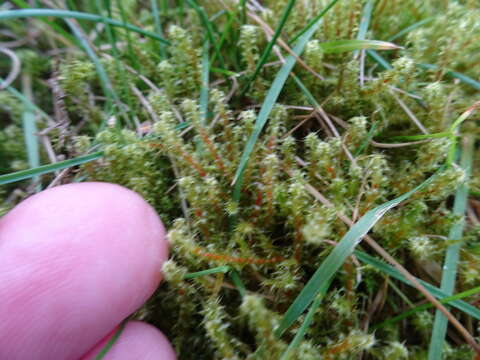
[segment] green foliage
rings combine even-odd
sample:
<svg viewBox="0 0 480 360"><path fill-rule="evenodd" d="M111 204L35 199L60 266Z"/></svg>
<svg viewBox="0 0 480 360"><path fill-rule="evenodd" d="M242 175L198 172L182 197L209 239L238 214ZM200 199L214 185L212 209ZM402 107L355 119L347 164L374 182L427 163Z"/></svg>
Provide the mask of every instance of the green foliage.
<svg viewBox="0 0 480 360"><path fill-rule="evenodd" d="M0 11L1 42L26 38L22 17L39 17L31 22L36 42L21 42L13 48L24 65L12 92L0 91L0 175L28 168L21 121L23 112L31 109L46 140L40 143L44 167L6 176L8 182L39 176L44 188L60 173L47 174L71 167L57 182L98 180L118 183L138 192L157 210L169 230L171 259L163 265L164 283L138 315L159 327L170 337L181 359L353 359L360 356L367 360L426 359L433 318L431 309L420 310L399 324L387 324L374 331L374 326L413 307L423 299L416 288L403 286L404 279L388 266L362 252L336 261L321 304L305 315L307 326L286 330L282 338L275 335L283 316L322 263L337 249L350 228L337 214L341 214L356 222L371 210L414 189L456 156L451 151L466 133L477 137L479 117L472 106L478 99L479 57L479 8L474 2L325 0L248 2L244 9L238 2L143 2L131 0L126 2L112 1L101 15L91 1L74 1L77 13L54 9ZM437 298L447 296L432 285L440 279L444 253L453 243L449 236L450 229L466 216L452 212L452 196L466 178L466 170L453 163L409 198L377 220L371 235L384 249L420 279ZM478 219L480 212L480 180L478 156L472 167L470 207L462 242L455 293L462 293L480 285L480 249ZM26 181L1 190L2 214L35 189ZM478 323L472 297L451 303L465 314L458 317L478 337ZM448 359L468 359L472 352L455 337L448 338L444 353ZM75 35L90 46L78 47L63 21L67 15L76 17ZM299 55L299 59L278 43L269 51L270 38L276 31L283 43ZM389 40L404 48L367 57L364 49L394 49ZM0 60L2 79L10 72L10 62ZM116 98L111 105L104 79L108 79ZM451 76L451 70L474 80L469 82ZM33 96L25 89L26 78L30 79ZM59 163L49 163L52 150ZM32 107L32 102L49 116ZM317 23L317 29L305 25Z"/></svg>

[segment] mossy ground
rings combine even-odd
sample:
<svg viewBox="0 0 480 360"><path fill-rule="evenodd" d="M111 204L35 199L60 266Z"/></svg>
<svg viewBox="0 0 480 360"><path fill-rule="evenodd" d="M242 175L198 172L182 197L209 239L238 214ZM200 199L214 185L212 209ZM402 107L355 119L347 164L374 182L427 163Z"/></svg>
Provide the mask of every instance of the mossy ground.
<svg viewBox="0 0 480 360"><path fill-rule="evenodd" d="M337 214L356 221L369 210L408 191L426 180L445 163L450 164L432 183L386 214L374 227L371 236L409 272L438 287L451 226L465 220L455 294L480 286L480 185L477 160L469 180L470 192L466 215L453 214L452 205L456 189L468 179L465 170L455 163L451 151L477 139L480 116L475 112L453 132L451 125L480 98L480 7L476 1L340 0L325 14L286 81L262 131L258 133L257 118L276 77L299 32L330 3L323 0L296 1L284 24L280 21L290 1L91 1L37 0L36 8L64 9L102 15L164 37L169 43L106 23L50 17L0 19L2 46L10 48L0 60L2 78L6 78L17 61L22 66L10 84L48 115L42 116L8 89L0 91L0 174L31 168L37 147L41 165L77 157L93 151L104 151L101 159L32 180L2 186L3 213L23 198L47 185L92 180L115 182L139 192L156 209L170 231L171 259L164 267L166 279L152 300L135 315L156 325L170 337L181 359L280 359L299 325L279 338L273 332L305 283L350 228ZM300 346L292 352L291 359L427 359L435 311L422 310L401 321L376 328L380 323L425 301L420 291L386 275L381 269L350 256L336 275ZM331 52L324 44L334 40L388 40L403 48L382 51L358 50ZM446 334L445 359L470 359L474 353L452 326ZM454 314L474 337L479 338L479 320L453 309ZM274 31L283 24L279 40L257 73L256 69ZM259 135L237 184L240 159L251 136ZM0 5L2 12L26 6L22 1L9 0ZM203 276L187 275L209 269L219 270ZM478 306L478 294L463 300ZM35 113L35 132L27 124ZM361 244L363 251L375 254L368 246Z"/></svg>

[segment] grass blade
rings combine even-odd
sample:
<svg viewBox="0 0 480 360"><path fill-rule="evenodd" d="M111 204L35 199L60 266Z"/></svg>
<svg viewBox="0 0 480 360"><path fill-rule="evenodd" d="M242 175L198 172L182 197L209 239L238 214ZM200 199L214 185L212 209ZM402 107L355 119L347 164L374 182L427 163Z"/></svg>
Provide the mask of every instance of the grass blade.
<svg viewBox="0 0 480 360"><path fill-rule="evenodd" d="M354 253L357 258L361 261L374 267L385 274L402 282L410 286L413 286L404 276L393 267L380 260L377 259L361 251L356 250ZM454 300L449 302L449 305L454 307L468 315L480 321L480 310L465 302L460 300ZM417 279L432 295L439 299L444 299L448 297L448 295L438 288L422 280Z"/></svg>
<svg viewBox="0 0 480 360"><path fill-rule="evenodd" d="M262 105L256 121L254 129L245 147L236 172L233 183L235 185L233 197L237 202L240 197L240 193L243 180L243 174L250 156L253 151L257 140L268 119L268 117L275 104L278 97L292 69L296 62L296 57L290 55L286 60L277 74L270 88ZM314 33L321 20L320 18L317 23L301 36L293 49L294 53L298 56L301 54L306 44Z"/></svg>
<svg viewBox="0 0 480 360"><path fill-rule="evenodd" d="M475 89L480 91L480 82L473 79L461 73L450 70L447 70L444 74L450 77L455 78ZM394 68L382 57L373 49L371 50L367 50L367 54L376 62L382 67L387 70ZM422 63L424 64L415 64L420 68L426 70L438 70L438 66L433 64L428 64Z"/></svg>
<svg viewBox="0 0 480 360"><path fill-rule="evenodd" d="M157 0L151 0L151 5L152 13L154 20L155 30L158 35L163 38L163 34L161 22L157 4ZM165 48L165 44L163 42L161 43L160 44L160 54L162 59L164 59L167 57L167 53Z"/></svg>
<svg viewBox="0 0 480 360"><path fill-rule="evenodd" d="M185 274L183 278L186 279L190 279L199 277L212 274L219 273L226 273L230 271L230 267L226 265L222 266L221 266L201 271Z"/></svg>
<svg viewBox="0 0 480 360"><path fill-rule="evenodd" d="M337 0L333 0L316 16L309 21L307 25L290 40L291 43L293 43L299 38L313 26L339 1Z"/></svg>
<svg viewBox="0 0 480 360"><path fill-rule="evenodd" d="M396 34L389 38L388 37L388 41L393 41L416 29L417 28L422 26L434 20L434 17L430 17L421 20L407 27Z"/></svg>
<svg viewBox="0 0 480 360"><path fill-rule="evenodd" d="M357 40L364 40L369 26L374 5L375 1L373 0L368 0L363 9L362 16L360 22L359 29L357 35ZM358 54L358 51L355 51L354 56L355 58Z"/></svg>
<svg viewBox="0 0 480 360"><path fill-rule="evenodd" d="M280 35L287 20L296 1L297 0L289 0L286 6L281 18L278 26L276 29L272 38L263 52L257 64L253 74L248 80L241 94L243 95L249 90L251 83L255 80L263 66L266 62L277 40Z"/></svg>
<svg viewBox="0 0 480 360"><path fill-rule="evenodd" d="M0 185L16 182L21 180L33 178L33 177L53 172L85 163L95 160L103 156L103 152L99 151L94 153L59 162L51 164L40 166L36 168L24 170L2 175L0 175Z"/></svg>
<svg viewBox="0 0 480 360"><path fill-rule="evenodd" d="M445 75L455 78L477 90L480 90L480 82L473 79L461 73L456 72L451 70L446 70ZM417 64L417 66L423 69L428 70L438 70L439 67L437 65L429 64Z"/></svg>
<svg viewBox="0 0 480 360"><path fill-rule="evenodd" d="M187 0L187 3L196 11L202 22L202 23L206 30L206 33L208 37L210 42L213 46L216 54L216 58L219 60L222 67L226 67L225 66L224 60L217 42L214 35L214 29L204 9L200 6L193 0Z"/></svg>
<svg viewBox="0 0 480 360"><path fill-rule="evenodd" d="M454 224L451 229L449 235L449 240L457 241L448 247L444 263L441 284L441 290L450 295L454 292L460 251L462 245L461 240L465 224L464 218L468 199L468 185L465 181L458 188L456 192L454 204L453 213L458 216L462 216L462 220ZM447 319L441 312L437 311L435 315L435 319L431 339L428 355L428 360L435 360L442 359L443 347L448 323ZM474 147L474 142L471 134L464 137L460 165L464 170L468 181L471 172Z"/></svg>
<svg viewBox="0 0 480 360"><path fill-rule="evenodd" d="M230 276L235 286L243 298L245 296L247 291L245 286L237 270L233 269L230 272Z"/></svg>
<svg viewBox="0 0 480 360"><path fill-rule="evenodd" d="M413 308L383 322L377 325L373 326L373 329L377 329L385 326L393 324L402 320L420 311L426 310L433 307L432 303L426 303L419 306ZM471 296L480 293L480 287L477 287L451 296L449 296L444 298L440 300L440 303L447 304L454 300L456 300Z"/></svg>
<svg viewBox="0 0 480 360"><path fill-rule="evenodd" d="M0 11L0 20L16 18L37 17L73 18L81 20L86 20L96 22L105 22L111 25L127 29L157 40L165 44L170 45L170 42L158 35L149 31L144 30L131 24L125 24L119 21L101 16L88 13L74 11L50 9L22 9L16 10Z"/></svg>
<svg viewBox="0 0 480 360"><path fill-rule="evenodd" d="M201 116L201 122L204 127L206 125L208 113L209 81L210 64L209 61L209 41L205 40L203 48L202 60L201 75L201 84L200 91L199 104Z"/></svg>
<svg viewBox="0 0 480 360"><path fill-rule="evenodd" d="M357 50L367 49L384 50L391 50L400 49L401 47L389 42L373 40L336 40L334 41L324 42L320 44L321 47L324 53L328 54L335 53L339 53Z"/></svg>
<svg viewBox="0 0 480 360"><path fill-rule="evenodd" d="M358 222L354 224L323 262L302 290L291 306L290 306L276 332L280 335L296 321L318 295L320 291L332 278L345 261L353 252L356 246L360 243L362 239L381 218L386 212L396 206L433 181L436 177L443 169L443 167L433 175L415 188L406 193L367 212Z"/></svg>
<svg viewBox="0 0 480 360"><path fill-rule="evenodd" d="M367 55L368 55L378 64L385 70L389 70L393 69L393 66L376 52L375 50L369 49L370 50L366 50Z"/></svg>
<svg viewBox="0 0 480 360"><path fill-rule="evenodd" d="M297 348L300 344L303 339L308 328L313 320L313 316L320 305L330 285L330 282L326 282L322 289L320 289L319 295L316 297L305 318L304 321L296 333L294 339L290 343L288 347L282 356L280 360L288 360L293 350Z"/></svg>
<svg viewBox="0 0 480 360"><path fill-rule="evenodd" d="M46 19L41 19L39 20L51 27L57 35L61 35L64 39L65 44L68 46L73 44L75 40L69 33L65 31L62 27L55 23ZM12 0L12 2L20 8L24 9L28 9L30 8L29 4L22 0Z"/></svg>
<svg viewBox="0 0 480 360"><path fill-rule="evenodd" d="M123 331L125 327L127 320L124 320L115 332L114 334L105 345L101 351L96 355L95 360L102 360L118 339Z"/></svg>
<svg viewBox="0 0 480 360"><path fill-rule="evenodd" d="M40 166L39 147L37 133L36 118L34 113L28 110L22 114L23 131L29 166L31 168L37 168ZM39 178L40 177L36 176L32 178L34 182L38 182ZM38 192L41 189L37 187Z"/></svg>
<svg viewBox="0 0 480 360"><path fill-rule="evenodd" d="M64 19L70 28L80 44L94 64L99 77L101 86L104 93L107 97L107 104L109 104L114 100L118 101L118 98L115 93L113 89L112 85L104 68L99 59L82 33L74 23L68 19Z"/></svg>
<svg viewBox="0 0 480 360"><path fill-rule="evenodd" d="M361 19L357 36L357 39L362 40L364 40L369 26L374 5L375 1L373 0L368 0L368 1L364 7Z"/></svg>
<svg viewBox="0 0 480 360"><path fill-rule="evenodd" d="M134 51L132 44L132 40L130 30L126 27L125 26L127 23L127 18L122 1L123 0L117 0L118 9L120 10L120 14L122 21L123 24L126 30L127 53L129 58L133 65L134 69L138 71L140 67L140 65L138 62L137 56Z"/></svg>
<svg viewBox="0 0 480 360"><path fill-rule="evenodd" d="M8 87L4 89L17 98L23 103L26 108L37 113L46 120L53 122L51 123L55 122L50 116L37 106L25 96L13 87L9 86ZM0 84L4 84L3 83L4 80L0 78Z"/></svg>

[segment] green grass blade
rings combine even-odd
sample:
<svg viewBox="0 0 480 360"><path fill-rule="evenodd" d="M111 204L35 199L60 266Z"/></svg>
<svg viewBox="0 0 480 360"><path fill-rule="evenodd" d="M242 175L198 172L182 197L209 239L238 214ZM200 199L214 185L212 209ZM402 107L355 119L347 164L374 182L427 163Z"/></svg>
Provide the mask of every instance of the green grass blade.
<svg viewBox="0 0 480 360"><path fill-rule="evenodd" d="M170 45L170 42L158 35L130 24L125 24L119 21L110 18L106 18L101 16L88 13L64 10L48 9L22 9L16 10L0 11L0 20L16 18L39 17L44 17L73 18L81 20L86 20L96 22L105 22L111 25L127 29L157 40L165 44Z"/></svg>
<svg viewBox="0 0 480 360"><path fill-rule="evenodd" d="M375 2L374 0L368 0L363 9L362 17L361 18L358 32L357 37L358 40L364 40L370 23L371 17L371 16Z"/></svg>
<svg viewBox="0 0 480 360"><path fill-rule="evenodd" d="M408 192L369 211L354 224L341 240L333 249L305 286L287 311L281 323L276 331L280 335L296 321L318 295L320 290L330 281L338 270L344 263L348 256L350 256L362 239L381 218L386 212L396 206L427 185L432 182L443 168L436 172L436 173L416 187Z"/></svg>
<svg viewBox="0 0 480 360"><path fill-rule="evenodd" d="M152 15L154 19L155 31L159 36L163 38L163 34L161 21L159 13L157 4L157 0L151 0L151 3ZM164 43L160 43L160 55L162 59L165 59L167 56L166 48Z"/></svg>
<svg viewBox="0 0 480 360"><path fill-rule="evenodd" d="M241 24L245 24L246 22L246 0L240 0L240 6L241 20Z"/></svg>
<svg viewBox="0 0 480 360"><path fill-rule="evenodd" d="M314 315L321 303L330 285L330 282L326 282L322 288L320 289L319 294L315 299L306 316L302 324L296 333L295 336L282 356L280 360L286 360L290 359L290 356L295 349L299 346L305 335L305 334L313 320Z"/></svg>
<svg viewBox="0 0 480 360"><path fill-rule="evenodd" d="M385 70L389 70L393 69L393 66L376 52L375 50L369 49L370 50L366 50L367 55L368 55L378 64Z"/></svg>
<svg viewBox="0 0 480 360"><path fill-rule="evenodd" d="M386 50L391 50L400 49L401 47L389 42L374 40L337 40L333 41L319 43L324 53L328 54L335 53L339 53L352 51L365 49Z"/></svg>
<svg viewBox="0 0 480 360"><path fill-rule="evenodd" d="M383 322L372 327L373 330L389 325L391 325L400 321L418 312L426 310L434 306L430 303L426 303L415 307ZM480 293L480 287L477 287L451 296L449 296L439 300L440 303L444 304L448 304L454 300L458 300L467 297Z"/></svg>
<svg viewBox="0 0 480 360"><path fill-rule="evenodd" d="M447 76L455 78L468 85L477 90L480 90L480 82L473 79L461 73L456 72L451 70L447 70L445 73ZM428 70L438 70L438 66L431 64L417 64L417 66L423 69Z"/></svg>
<svg viewBox="0 0 480 360"><path fill-rule="evenodd" d="M64 37L69 43L73 44L75 41L74 37L73 37L60 26L57 24L49 20L45 19L41 19L39 20L51 27L57 35L60 35ZM30 8L29 4L22 0L12 0L13 3L19 7L23 9L28 9Z"/></svg>
<svg viewBox="0 0 480 360"><path fill-rule="evenodd" d="M103 152L99 151L94 153L59 162L51 164L40 166L36 168L24 170L2 175L0 175L0 185L16 182L21 180L33 178L33 177L53 172L85 163L95 160L103 156Z"/></svg>
<svg viewBox="0 0 480 360"><path fill-rule="evenodd" d="M468 185L466 181L457 188L456 192L453 211L454 214L462 217L462 220L455 223L452 227L449 234L449 240L454 240L455 242L447 248L443 269L441 284L441 290L450 296L453 292L455 287L460 251L462 245L461 240L465 224L465 215L468 199ZM437 360L442 359L443 347L448 323L448 319L441 312L437 310L435 315L435 319L430 344L428 356L428 360ZM468 179L471 173L472 161L473 161L474 143L473 139L471 135L467 135L464 140L461 156L460 165L466 173L466 180Z"/></svg>
<svg viewBox="0 0 480 360"><path fill-rule="evenodd" d="M126 27L125 26L127 23L127 17L126 13L124 9L123 2L125 0L117 0L118 9L119 9L122 22L126 30L126 31L127 53L129 58L133 65L133 68L138 71L140 69L140 65L138 61L137 56L135 53L133 48L131 35L130 30Z"/></svg>
<svg viewBox="0 0 480 360"><path fill-rule="evenodd" d="M363 9L361 18L357 35L357 40L364 40L366 36L370 22L371 18L371 16L375 2L375 0L368 0ZM358 49L354 54L355 58L358 54Z"/></svg>
<svg viewBox="0 0 480 360"><path fill-rule="evenodd" d="M123 331L125 327L127 320L124 320L115 332L114 334L100 352L96 355L95 360L102 360L118 339Z"/></svg>
<svg viewBox="0 0 480 360"><path fill-rule="evenodd" d="M447 70L444 74L450 77L455 78L475 89L480 91L480 82L473 79L461 73L449 70ZM376 62L386 70L393 69L393 67L374 50L367 50L367 54ZM428 64L422 63L424 64L415 64L420 68L426 70L439 70L438 66L433 64Z"/></svg>
<svg viewBox="0 0 480 360"><path fill-rule="evenodd" d="M451 132L441 132L440 133L426 134L414 135L400 136L396 136L389 139L392 141L415 141L422 140L439 138L443 138L451 136Z"/></svg>
<svg viewBox="0 0 480 360"><path fill-rule="evenodd" d="M478 106L480 106L480 101L478 101L471 106L463 113L456 119L449 129L451 132L455 132L460 125L475 111Z"/></svg>
<svg viewBox="0 0 480 360"><path fill-rule="evenodd" d="M49 121L54 122L55 122L51 117L21 93L13 87L9 86L8 87L4 89L22 102L26 108L30 110L38 113L38 115ZM0 84L3 84L4 80L0 78Z"/></svg>
<svg viewBox="0 0 480 360"><path fill-rule="evenodd" d="M201 271L185 274L183 278L186 279L190 279L199 277L212 274L219 273L226 273L230 271L230 267L225 265Z"/></svg>
<svg viewBox="0 0 480 360"><path fill-rule="evenodd" d="M256 78L269 57L274 46L283 29L284 26L297 0L289 0L287 4L280 20L279 24L276 29L272 38L267 45L262 54L257 64L253 74L248 80L241 94L244 95L249 89L251 84Z"/></svg>
<svg viewBox="0 0 480 360"><path fill-rule="evenodd" d="M39 147L37 133L36 119L35 115L32 111L26 110L22 115L23 130L29 166L31 168L38 168L40 165ZM34 182L38 182L39 178L40 177L36 176L32 178ZM40 187L36 187L38 191L41 190Z"/></svg>
<svg viewBox="0 0 480 360"><path fill-rule="evenodd" d="M305 27L290 39L290 43L293 43L298 39L321 19L338 1L339 0L333 0L316 16L309 21Z"/></svg>
<svg viewBox="0 0 480 360"><path fill-rule="evenodd" d="M268 117L275 104L292 69L296 62L296 57L290 55L286 60L277 74L268 92L259 112L252 135L249 138L245 147L236 172L233 183L235 184L233 197L237 202L240 197L240 193L243 180L243 174L248 162L250 156L254 148L260 134L268 119ZM314 33L321 19L300 37L297 43L293 49L294 53L298 56L301 54L306 44Z"/></svg>
<svg viewBox="0 0 480 360"><path fill-rule="evenodd" d="M228 18L227 23L224 28L218 44L219 49L221 50L226 39L228 35L232 30L232 26L235 19L235 17L229 13L227 11ZM211 63L214 64L217 57L217 52L215 52L212 58Z"/></svg>
<svg viewBox="0 0 480 360"><path fill-rule="evenodd" d="M209 81L210 64L209 61L209 40L205 40L203 48L201 74L201 82L199 102L200 111L201 115L201 119L202 125L206 125L208 113Z"/></svg>
<svg viewBox="0 0 480 360"><path fill-rule="evenodd" d="M240 276L238 271L234 269L233 268L230 272L230 276L235 286L243 298L245 296L247 291L245 286Z"/></svg>
<svg viewBox="0 0 480 360"><path fill-rule="evenodd" d="M434 20L434 17L430 17L421 20L407 27L391 37L386 40L389 41L393 41L403 36L419 27L420 27Z"/></svg>
<svg viewBox="0 0 480 360"><path fill-rule="evenodd" d="M210 42L213 46L216 54L216 58L220 61L221 66L224 67L225 63L219 47L218 43L215 38L214 31L215 33L213 26L208 17L204 9L200 6L193 0L187 0L188 5L194 9L197 13L200 18L205 29Z"/></svg>
<svg viewBox="0 0 480 360"><path fill-rule="evenodd" d="M70 28L80 44L94 64L98 75L100 80L100 84L104 93L107 97L107 108L113 100L118 101L118 97L114 91L112 85L104 68L99 59L91 47L88 41L82 33L74 23L68 19L64 19Z"/></svg>
<svg viewBox="0 0 480 360"><path fill-rule="evenodd" d="M361 261L376 268L378 270L389 276L398 280L410 286L414 287L398 270L382 261L375 258L361 251L357 250L354 253L357 258ZM468 315L480 321L480 310L465 302L460 300L450 301L449 305L454 307ZM416 280L420 282L432 295L439 299L443 299L448 297L448 295L438 288L418 278Z"/></svg>

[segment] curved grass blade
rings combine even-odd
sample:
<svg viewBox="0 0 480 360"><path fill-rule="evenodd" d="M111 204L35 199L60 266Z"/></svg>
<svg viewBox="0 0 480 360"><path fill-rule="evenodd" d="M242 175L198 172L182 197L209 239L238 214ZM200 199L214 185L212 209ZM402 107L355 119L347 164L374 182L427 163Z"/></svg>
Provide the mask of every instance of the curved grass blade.
<svg viewBox="0 0 480 360"><path fill-rule="evenodd" d="M362 239L370 230L383 216L386 212L396 206L427 185L432 182L443 169L443 167L433 175L415 188L408 192L369 211L355 224L349 230L341 240L333 249L305 286L287 311L276 332L279 336L296 321L318 295L320 291L333 277L346 260L353 252Z"/></svg>
<svg viewBox="0 0 480 360"><path fill-rule="evenodd" d="M51 27L54 31L56 35L61 35L64 39L64 41L67 46L70 46L74 43L75 39L66 31L60 26L52 21L50 21L46 19L40 19L41 21ZM29 4L22 0L12 0L12 2L20 8L24 9L28 9L30 8Z"/></svg>
<svg viewBox="0 0 480 360"><path fill-rule="evenodd" d="M420 311L423 311L433 307L432 303L426 303L419 306L417 306L396 316L385 321L372 327L373 330L389 325L391 325L400 321ZM466 291L450 296L444 298L439 301L443 304L448 304L454 300L458 300L467 297L480 293L480 287L476 287Z"/></svg>
<svg viewBox="0 0 480 360"><path fill-rule="evenodd" d="M393 267L378 259L361 251L357 250L354 253L359 260L374 267L385 274L402 282L410 286L413 286L406 278ZM454 300L449 302L449 305L454 307L468 315L480 321L480 310L469 304L461 300ZM418 281L434 296L439 299L444 299L448 297L448 295L438 288L424 281L417 278Z"/></svg>
<svg viewBox="0 0 480 360"><path fill-rule="evenodd" d="M249 90L251 83L255 80L263 66L266 62L277 40L280 35L287 20L296 1L297 0L289 0L287 4L280 20L279 24L276 29L272 38L267 45L262 54L257 64L253 74L248 80L247 83L241 93L242 96Z"/></svg>
<svg viewBox="0 0 480 360"><path fill-rule="evenodd" d="M233 182L235 186L233 196L234 200L238 201L240 197L240 193L243 180L243 174L248 162L250 156L253 151L257 140L268 119L268 117L275 104L292 69L296 62L296 57L290 55L286 60L277 74L271 86L261 107L260 111L256 120L254 129L245 147L236 172ZM321 19L319 19L316 24L301 36L293 49L294 53L298 56L302 53L305 46L319 25Z"/></svg>
<svg viewBox="0 0 480 360"><path fill-rule="evenodd" d="M94 153L59 162L51 164L40 166L36 168L24 170L19 171L3 175L0 175L0 185L16 182L21 180L28 179L44 174L50 173L56 171L75 166L95 160L103 156L103 152L99 151Z"/></svg>
<svg viewBox="0 0 480 360"><path fill-rule="evenodd" d="M365 49L384 50L390 50L401 49L401 47L389 42L374 40L360 40L338 40L320 43L320 47L322 48L323 52L327 54L336 53L340 53L345 52Z"/></svg>
<svg viewBox="0 0 480 360"><path fill-rule="evenodd" d="M460 250L462 245L461 241L465 224L465 214L468 198L468 185L465 180L458 188L456 192L453 211L454 214L462 217L461 221L456 222L451 228L448 239L456 241L453 245L448 246L444 263L441 284L441 290L447 294L452 295L455 285L460 254ZM428 360L435 360L442 359L443 353L443 347L448 324L448 320L441 312L436 311L428 355ZM467 181L470 176L473 159L474 143L472 135L467 135L464 139L460 163L461 168L465 171Z"/></svg>
<svg viewBox="0 0 480 360"><path fill-rule="evenodd" d="M111 25L127 29L157 40L165 44L170 45L170 42L158 35L149 31L144 30L131 24L125 24L119 21L101 16L88 13L74 11L50 9L22 9L16 10L0 11L0 20L16 18L37 17L46 17L71 18L96 22L105 22Z"/></svg>

